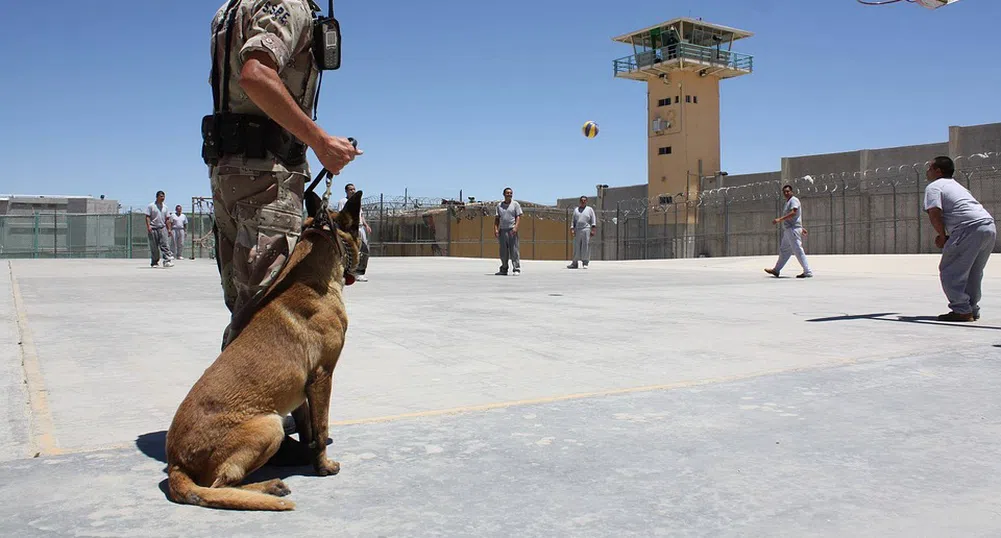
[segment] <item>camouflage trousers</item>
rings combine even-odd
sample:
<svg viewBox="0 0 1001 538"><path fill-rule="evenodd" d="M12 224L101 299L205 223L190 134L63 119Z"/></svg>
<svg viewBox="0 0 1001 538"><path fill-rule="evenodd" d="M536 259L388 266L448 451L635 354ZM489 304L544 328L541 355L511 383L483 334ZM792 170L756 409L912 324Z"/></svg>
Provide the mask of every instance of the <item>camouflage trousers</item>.
<svg viewBox="0 0 1001 538"><path fill-rule="evenodd" d="M216 258L226 305L231 313L231 321L223 336L223 349L236 334L230 335L234 321L238 320L257 293L267 288L283 267L300 236L303 219L303 192L308 176L301 172L283 172L261 171L231 166L219 166L212 169L210 177L213 197L216 243Z"/></svg>

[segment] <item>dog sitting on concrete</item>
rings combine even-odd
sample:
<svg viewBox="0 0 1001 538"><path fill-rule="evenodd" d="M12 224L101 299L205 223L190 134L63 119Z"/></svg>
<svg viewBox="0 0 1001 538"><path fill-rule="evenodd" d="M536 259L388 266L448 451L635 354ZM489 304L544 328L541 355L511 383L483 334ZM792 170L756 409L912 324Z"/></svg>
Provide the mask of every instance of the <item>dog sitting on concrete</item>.
<svg viewBox="0 0 1001 538"><path fill-rule="evenodd" d="M176 412L166 437L167 467L170 498L175 502L218 508L252 510L294 510L294 502L281 498L291 492L280 479L241 485L245 477L265 464L277 452L285 437L283 418L291 411L301 443L307 444L316 474L323 476L339 473L339 463L327 459L328 418L333 372L345 341L348 319L342 295L343 287L354 282L352 272L358 263L361 244L358 231L362 191L356 192L340 212L329 211L313 191L306 194L307 218L300 238L282 270L240 332L196 382Z"/></svg>

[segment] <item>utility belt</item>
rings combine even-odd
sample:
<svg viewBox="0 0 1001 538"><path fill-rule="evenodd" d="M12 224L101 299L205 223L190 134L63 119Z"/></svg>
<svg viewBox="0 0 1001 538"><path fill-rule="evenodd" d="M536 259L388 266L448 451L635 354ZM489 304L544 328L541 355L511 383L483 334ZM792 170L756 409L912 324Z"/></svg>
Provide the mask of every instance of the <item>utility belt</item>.
<svg viewBox="0 0 1001 538"><path fill-rule="evenodd" d="M282 164L288 166L299 166L305 163L307 146L288 131L266 116L228 112L210 115L203 117L201 126L203 142L202 155L204 162L209 165L215 165L223 156L242 156L247 158L264 159L269 158L269 153Z"/></svg>

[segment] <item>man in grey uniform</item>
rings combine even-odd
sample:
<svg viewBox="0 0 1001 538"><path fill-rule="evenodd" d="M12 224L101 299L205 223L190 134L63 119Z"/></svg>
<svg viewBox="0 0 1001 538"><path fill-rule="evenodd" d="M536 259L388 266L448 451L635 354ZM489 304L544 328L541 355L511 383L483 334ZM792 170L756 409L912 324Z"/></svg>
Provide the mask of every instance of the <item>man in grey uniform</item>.
<svg viewBox="0 0 1001 538"><path fill-rule="evenodd" d="M497 205L495 221L495 235L499 240L501 264L500 270L495 274L500 275L508 275L509 258L511 263L514 274L520 274L520 259L518 229L523 212L519 203L513 200L513 190L509 187L503 190L504 201Z"/></svg>
<svg viewBox="0 0 1001 538"><path fill-rule="evenodd" d="M796 278L809 278L813 276L812 272L808 264L802 244L803 231L801 212L801 204L798 198L793 195L793 188L789 185L784 185L782 191L783 195L787 200L783 210L784 215L773 220L773 224L783 223L783 228L780 249L780 254L776 264L773 268L764 271L778 278L782 269L793 254L804 270Z"/></svg>
<svg viewBox="0 0 1001 538"><path fill-rule="evenodd" d="M979 302L981 298L981 286L984 270L996 242L996 226L992 215L973 197L971 193L954 179L954 163L949 157L939 156L931 162L926 172L926 178L929 182L925 190L924 207L937 234L935 245L943 249L939 267L941 286L949 302L950 313L938 315L938 320L963 322L977 320L980 316Z"/></svg>
<svg viewBox="0 0 1001 538"><path fill-rule="evenodd" d="M595 235L596 217L592 207L587 206L588 198L582 195L579 200L579 206L572 212L570 231L574 238L573 244L574 250L574 256L571 264L566 267L570 269L576 269L579 267L578 263L581 262L584 268L587 268L589 261L589 239Z"/></svg>
<svg viewBox="0 0 1001 538"><path fill-rule="evenodd" d="M172 255L168 245L167 220L167 214L164 207L165 193L158 190L155 202L150 203L146 208L145 217L151 254L151 267L157 267L162 257L164 267L172 267Z"/></svg>

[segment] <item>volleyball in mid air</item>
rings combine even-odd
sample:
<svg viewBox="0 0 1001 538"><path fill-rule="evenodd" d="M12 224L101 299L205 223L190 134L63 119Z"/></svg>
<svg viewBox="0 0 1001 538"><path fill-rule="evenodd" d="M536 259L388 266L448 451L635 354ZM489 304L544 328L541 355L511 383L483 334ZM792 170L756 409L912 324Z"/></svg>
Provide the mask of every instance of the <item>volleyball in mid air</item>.
<svg viewBox="0 0 1001 538"><path fill-rule="evenodd" d="M587 121L583 126L583 134L588 138L593 138L597 136L598 132L598 125L593 121Z"/></svg>

